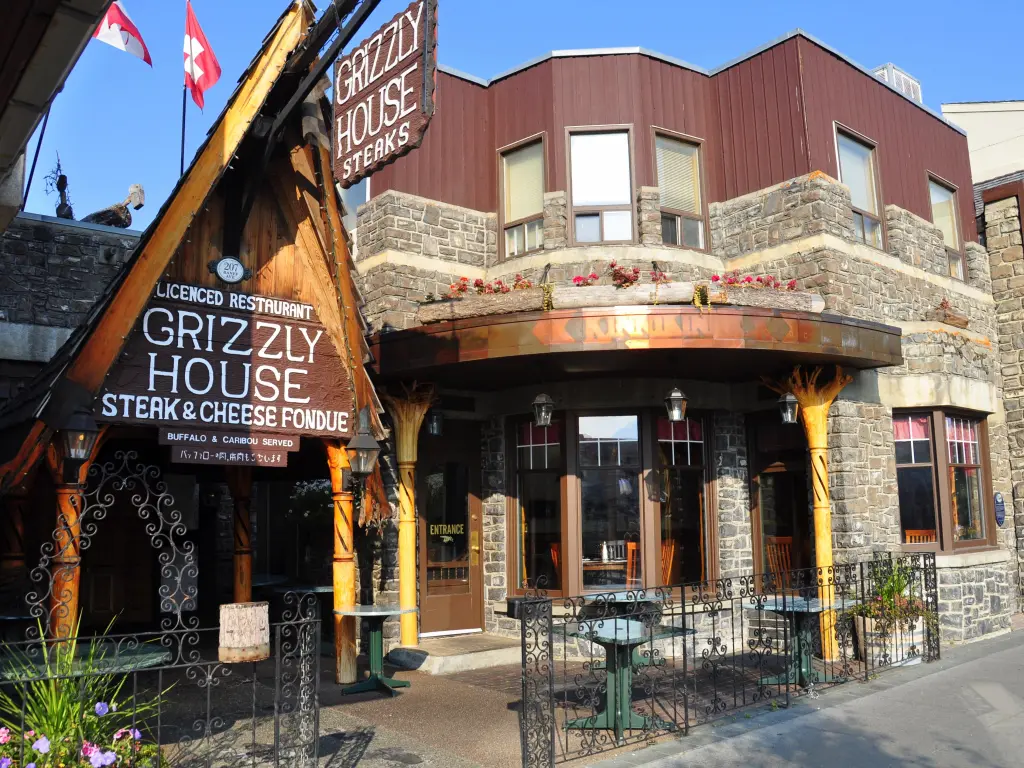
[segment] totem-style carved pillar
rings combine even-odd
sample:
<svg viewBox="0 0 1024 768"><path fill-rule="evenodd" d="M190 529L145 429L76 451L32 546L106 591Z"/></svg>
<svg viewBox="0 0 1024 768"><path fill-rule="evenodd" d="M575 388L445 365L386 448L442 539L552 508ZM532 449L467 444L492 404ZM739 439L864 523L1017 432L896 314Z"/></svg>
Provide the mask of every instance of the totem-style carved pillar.
<svg viewBox="0 0 1024 768"><path fill-rule="evenodd" d="M388 395L382 396L393 419L396 435L396 450L399 469L399 600L401 608L416 608L417 602L415 487L415 470L417 459L418 435L426 413L435 398L433 386L414 385L406 389L404 398ZM418 618L416 612L401 615L401 645L414 646L418 644Z"/></svg>
<svg viewBox="0 0 1024 768"><path fill-rule="evenodd" d="M351 477L347 476L350 465L347 452L344 446L334 441L324 440L332 488L334 540L332 569L333 581L333 604L336 611L354 607L356 603L354 539L354 510ZM334 628L336 663L336 683L349 684L357 681L356 617L334 615Z"/></svg>
<svg viewBox="0 0 1024 768"><path fill-rule="evenodd" d="M796 397L799 407L799 417L803 426L809 448L812 478L813 511L816 563L820 583L819 596L823 601L832 599L834 589L828 585L834 583L833 564L832 529L828 465L828 412L832 403L843 388L852 381L852 377L843 373L840 367L836 366L834 379L819 386L818 380L822 372L821 366L805 373L798 365L786 381L766 381L767 386L781 394L791 393ZM822 654L827 661L839 656L835 628L835 611L824 611L821 615Z"/></svg>
<svg viewBox="0 0 1024 768"><path fill-rule="evenodd" d="M246 466L231 466L226 468L226 479L233 500L234 518L234 542L233 565L234 574L233 601L237 603L252 602L252 553L251 530L251 505L252 475L251 468Z"/></svg>

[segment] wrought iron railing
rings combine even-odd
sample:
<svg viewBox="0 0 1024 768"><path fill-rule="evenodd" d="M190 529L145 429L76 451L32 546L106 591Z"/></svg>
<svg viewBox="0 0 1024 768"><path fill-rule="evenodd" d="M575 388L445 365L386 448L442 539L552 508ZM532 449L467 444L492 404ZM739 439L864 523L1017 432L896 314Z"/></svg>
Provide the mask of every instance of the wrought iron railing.
<svg viewBox="0 0 1024 768"><path fill-rule="evenodd" d="M551 766L673 733L685 734L690 728L753 706L787 706L793 696L814 695L820 688L870 676L887 668L939 659L935 558L933 553L916 553L846 565L752 575L684 585L671 585L550 599L539 588L513 605L521 624L523 672L520 719L523 766Z"/></svg>

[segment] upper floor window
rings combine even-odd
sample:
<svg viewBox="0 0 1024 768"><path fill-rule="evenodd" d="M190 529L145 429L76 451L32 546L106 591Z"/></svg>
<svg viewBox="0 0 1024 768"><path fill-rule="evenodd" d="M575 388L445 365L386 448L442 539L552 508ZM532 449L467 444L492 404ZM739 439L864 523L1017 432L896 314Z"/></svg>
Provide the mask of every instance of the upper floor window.
<svg viewBox="0 0 1024 768"><path fill-rule="evenodd" d="M615 242L631 242L633 238L633 215L629 133L625 130L570 134L571 191L574 239L578 243Z"/></svg>
<svg viewBox="0 0 1024 768"><path fill-rule="evenodd" d="M950 275L961 280L965 279L965 273L963 257L960 251L960 243L957 222L957 210L956 191L933 179L929 179L929 188L932 211L932 221L938 227L942 234L948 254Z"/></svg>
<svg viewBox="0 0 1024 768"><path fill-rule="evenodd" d="M502 157L503 181L505 252L506 257L516 256L543 247L544 150L542 141L537 141L504 153Z"/></svg>
<svg viewBox="0 0 1024 768"><path fill-rule="evenodd" d="M875 160L873 147L842 132L837 130L837 141L840 181L849 187L851 194L851 201L855 236L861 241L880 249L882 244Z"/></svg>
<svg viewBox="0 0 1024 768"><path fill-rule="evenodd" d="M679 245L704 249L704 225L700 186L699 151L698 145L658 134L655 138L657 177L660 194L663 244Z"/></svg>

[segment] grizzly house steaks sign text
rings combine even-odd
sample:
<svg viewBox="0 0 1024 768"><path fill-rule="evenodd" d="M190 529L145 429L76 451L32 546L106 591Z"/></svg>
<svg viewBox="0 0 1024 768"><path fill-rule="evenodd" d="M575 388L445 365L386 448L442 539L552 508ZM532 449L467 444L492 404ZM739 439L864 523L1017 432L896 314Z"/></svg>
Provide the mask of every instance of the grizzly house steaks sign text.
<svg viewBox="0 0 1024 768"><path fill-rule="evenodd" d="M349 438L353 403L347 370L310 304L203 287L160 282L129 338L121 357L108 376L100 396L100 417L103 421L158 426L198 426L235 431Z"/></svg>
<svg viewBox="0 0 1024 768"><path fill-rule="evenodd" d="M436 62L436 0L418 0L361 43L349 54L338 61L335 71L334 93L335 109L333 136L335 177L345 189L420 144L434 110L434 85Z"/></svg>

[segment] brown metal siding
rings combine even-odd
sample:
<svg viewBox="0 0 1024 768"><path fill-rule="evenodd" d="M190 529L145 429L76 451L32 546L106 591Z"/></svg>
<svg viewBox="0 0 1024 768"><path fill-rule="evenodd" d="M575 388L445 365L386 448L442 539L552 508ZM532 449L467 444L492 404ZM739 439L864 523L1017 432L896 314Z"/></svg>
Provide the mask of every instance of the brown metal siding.
<svg viewBox="0 0 1024 768"><path fill-rule="evenodd" d="M372 196L393 189L478 210L495 211L497 195L493 158L494 146L491 100L488 89L438 71L436 111L420 147L373 175L370 182Z"/></svg>
<svg viewBox="0 0 1024 768"><path fill-rule="evenodd" d="M812 167L838 178L833 121L837 121L876 142L883 202L906 209L929 221L932 217L926 173L936 174L957 186L960 211L960 228L966 240L977 240L974 218L972 183L966 137L889 89L876 82L873 77L853 67L807 40L799 39L807 118L808 142Z"/></svg>

